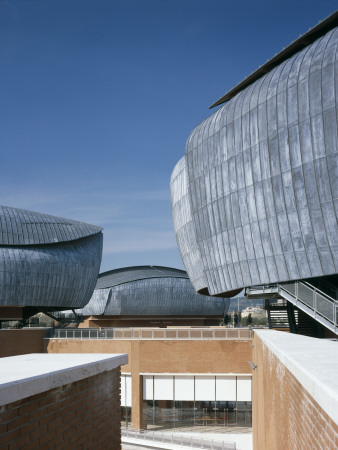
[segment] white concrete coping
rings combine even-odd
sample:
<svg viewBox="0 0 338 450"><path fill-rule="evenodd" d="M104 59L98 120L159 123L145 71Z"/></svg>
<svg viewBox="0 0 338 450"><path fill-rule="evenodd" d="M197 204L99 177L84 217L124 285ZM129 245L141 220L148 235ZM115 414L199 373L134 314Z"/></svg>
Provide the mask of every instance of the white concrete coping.
<svg viewBox="0 0 338 450"><path fill-rule="evenodd" d="M306 336L273 330L256 330L255 328L254 333L277 357L282 363L295 377L304 388L321 407L331 418L338 425L338 342L325 339L319 339Z"/></svg>
<svg viewBox="0 0 338 450"><path fill-rule="evenodd" d="M0 406L8 404L37 394L111 370L128 363L128 354L35 354L30 354L0 358Z"/></svg>

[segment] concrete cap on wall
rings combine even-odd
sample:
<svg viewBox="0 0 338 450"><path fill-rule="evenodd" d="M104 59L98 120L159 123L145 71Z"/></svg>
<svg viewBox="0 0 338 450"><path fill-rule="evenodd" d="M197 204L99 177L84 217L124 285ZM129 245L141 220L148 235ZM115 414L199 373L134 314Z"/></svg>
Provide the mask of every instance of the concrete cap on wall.
<svg viewBox="0 0 338 450"><path fill-rule="evenodd" d="M128 363L128 354L29 354L10 357L5 357L0 359L0 406L8 404L55 388L97 375L103 372L112 370L120 366Z"/></svg>
<svg viewBox="0 0 338 450"><path fill-rule="evenodd" d="M325 339L318 339L311 337L283 332L274 330L254 330L254 335L258 337L281 362L293 375L304 388L329 416L338 424L338 362L337 358L338 350L338 342Z"/></svg>

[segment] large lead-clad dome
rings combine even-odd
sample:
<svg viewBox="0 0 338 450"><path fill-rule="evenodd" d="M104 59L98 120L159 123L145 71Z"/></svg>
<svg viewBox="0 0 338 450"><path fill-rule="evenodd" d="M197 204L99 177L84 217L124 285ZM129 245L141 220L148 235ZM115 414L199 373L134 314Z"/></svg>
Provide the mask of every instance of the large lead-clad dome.
<svg viewBox="0 0 338 450"><path fill-rule="evenodd" d="M83 307L89 300L94 289L100 265L102 252L102 235L101 228L88 224L44 214L8 207L0 206L0 306L32 307L46 309L62 309Z"/></svg>
<svg viewBox="0 0 338 450"><path fill-rule="evenodd" d="M197 292L204 283L211 295L225 295L231 291L258 284L267 284L329 275L338 273L338 162L337 113L338 91L337 87L338 41L337 13L284 50L248 79L218 102L228 101L221 108L194 129L187 142L185 156L174 170L171 186L174 223L177 240L186 269ZM193 262L191 256L198 255Z"/></svg>
<svg viewBox="0 0 338 450"><path fill-rule="evenodd" d="M229 302L224 299L212 299L196 293L185 271L161 266L137 266L113 270L99 275L93 295L89 303L79 312L84 316L95 316L99 315L110 316L142 316L146 317L155 316L216 316L223 317L228 310Z"/></svg>

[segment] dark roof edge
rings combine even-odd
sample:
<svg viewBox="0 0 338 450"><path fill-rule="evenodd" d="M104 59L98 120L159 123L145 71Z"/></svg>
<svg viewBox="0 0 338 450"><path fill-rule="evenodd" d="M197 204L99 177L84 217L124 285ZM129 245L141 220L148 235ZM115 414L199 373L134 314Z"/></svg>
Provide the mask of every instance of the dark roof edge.
<svg viewBox="0 0 338 450"><path fill-rule="evenodd" d="M338 25L338 11L336 11L303 34L289 45L279 52L247 77L208 108L211 109L228 101L245 88L272 70L272 69L304 48L333 28Z"/></svg>
<svg viewBox="0 0 338 450"><path fill-rule="evenodd" d="M145 269L155 269L160 271L162 269L167 270L167 269L175 271L180 272L188 277L187 272L181 269L180 269L163 266L149 265L140 266L129 266L121 268L113 269L99 274L98 277L99 278L115 273L125 272L130 271L136 269L142 270Z"/></svg>
<svg viewBox="0 0 338 450"><path fill-rule="evenodd" d="M183 276L175 276L177 277L171 276L167 276L163 277L159 276L153 277L146 277L134 278L130 280L120 281L113 285L105 287L95 287L94 291L107 289L111 289L117 286L121 286L120 285L132 283L137 281L146 280L150 279L150 280L166 278L172 278L187 279L189 280L188 276L187 276L181 275Z"/></svg>

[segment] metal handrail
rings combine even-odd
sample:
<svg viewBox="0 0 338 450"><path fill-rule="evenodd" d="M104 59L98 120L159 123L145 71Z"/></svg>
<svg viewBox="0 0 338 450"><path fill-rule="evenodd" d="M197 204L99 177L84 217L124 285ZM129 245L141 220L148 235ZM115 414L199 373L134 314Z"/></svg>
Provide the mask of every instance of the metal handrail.
<svg viewBox="0 0 338 450"><path fill-rule="evenodd" d="M314 314L322 317L326 320L333 324L336 329L337 325L337 312L338 302L333 299L329 296L317 288L311 285L310 283L306 282L296 281L298 282L294 282L295 286L295 293L291 292L282 285L279 286L281 290L287 291L286 292L295 298L296 302L299 301L309 308L313 310ZM322 312L318 309L317 292L321 297L332 305L332 318L328 316ZM309 305L304 298L300 297L299 292L299 285L305 286L311 290L312 294L313 306Z"/></svg>
<svg viewBox="0 0 338 450"><path fill-rule="evenodd" d="M338 301L316 287L307 281L299 280L286 283L257 286L247 288L247 292L262 292L263 295L265 292L275 290L275 292L309 314L311 316L328 328L337 333L338 327ZM312 293L306 298L299 293L299 288L301 285ZM294 290L287 287L291 285L294 286Z"/></svg>
<svg viewBox="0 0 338 450"><path fill-rule="evenodd" d="M103 339L126 340L250 340L252 336L251 328L161 328L106 328L102 329L94 328L66 328L60 329L56 328L51 330L49 338L56 339Z"/></svg>
<svg viewBox="0 0 338 450"><path fill-rule="evenodd" d="M309 287L313 290L317 292L321 295L326 298L332 302L334 302L337 300L335 299L334 299L330 296L308 282L306 281L299 281L297 282L305 285Z"/></svg>

